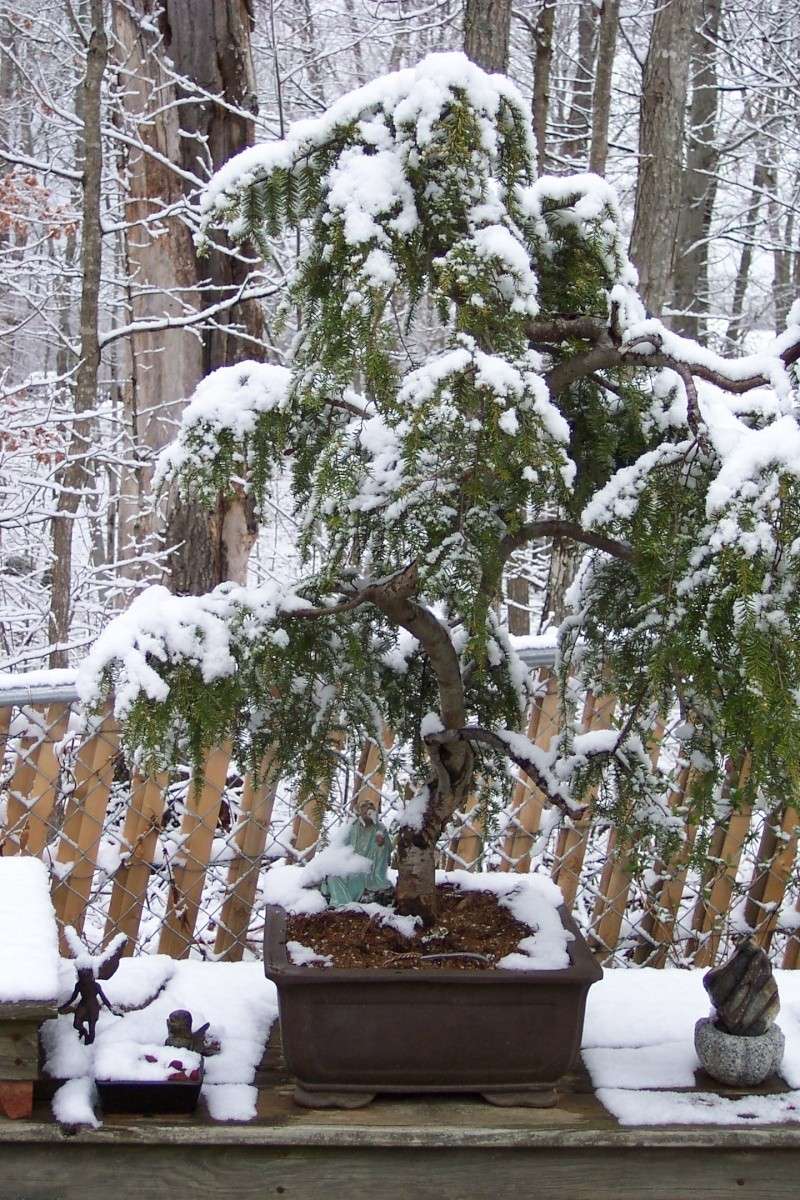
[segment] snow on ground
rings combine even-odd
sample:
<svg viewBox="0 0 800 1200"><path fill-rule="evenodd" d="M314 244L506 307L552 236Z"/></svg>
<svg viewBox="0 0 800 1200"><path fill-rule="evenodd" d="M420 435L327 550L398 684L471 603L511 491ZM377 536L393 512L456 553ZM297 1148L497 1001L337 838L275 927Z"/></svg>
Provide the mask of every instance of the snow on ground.
<svg viewBox="0 0 800 1200"><path fill-rule="evenodd" d="M114 977L102 986L117 1013L101 1012L94 1045L86 1047L79 1040L68 1014L41 1027L47 1075L69 1081L58 1090L53 1101L53 1113L61 1123L96 1124L92 1114L94 1079L100 1075L124 1079L132 1043L145 1047L164 1043L168 1013L180 1008L191 1011L194 1029L210 1021L209 1035L221 1042L221 1053L206 1059L203 1092L211 1117L218 1120L247 1120L255 1116L257 1093L252 1081L278 1010L274 986L264 976L263 963L211 963L194 960L176 961L161 955L122 960ZM66 1000L75 978L70 964L63 964L60 1000Z"/></svg>
<svg viewBox="0 0 800 1200"><path fill-rule="evenodd" d="M606 970L602 981L590 988L581 1053L599 1100L622 1125L715 1124L764 1124L800 1121L800 1090L776 1095L743 1096L731 1099L711 1093L680 1092L673 1089L693 1088L699 1063L693 1045L694 1022L710 1013L709 1001L702 985L704 970ZM782 1006L777 1022L787 1038L781 1076L791 1089L800 1089L800 972L775 971Z"/></svg>

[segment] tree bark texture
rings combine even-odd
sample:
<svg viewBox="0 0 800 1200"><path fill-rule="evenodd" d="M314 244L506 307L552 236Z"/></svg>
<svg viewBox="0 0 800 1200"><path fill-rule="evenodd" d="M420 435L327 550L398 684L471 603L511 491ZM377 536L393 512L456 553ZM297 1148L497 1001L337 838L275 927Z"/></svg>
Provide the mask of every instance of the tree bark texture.
<svg viewBox="0 0 800 1200"><path fill-rule="evenodd" d="M397 840L397 866L398 874L395 890L395 900L398 911L406 915L419 916L426 926L434 925L437 911L435 884L435 852L438 841L454 811L466 807L469 799L474 769L474 756L470 746L464 742L440 747L434 759L435 775L427 782L428 800L419 829L402 825Z"/></svg>
<svg viewBox="0 0 800 1200"><path fill-rule="evenodd" d="M487 72L506 72L508 64L511 6L510 0L466 0L464 16L464 49L467 56Z"/></svg>
<svg viewBox="0 0 800 1200"><path fill-rule="evenodd" d="M578 163L585 163L588 157L588 145L591 126L591 113L596 47L596 12L594 0L582 0L578 16L578 37L575 73L572 83L570 105L562 148L564 157Z"/></svg>
<svg viewBox="0 0 800 1200"><path fill-rule="evenodd" d="M708 307L708 241L717 183L715 172L719 154L715 141L718 105L717 44L723 0L707 0L703 7L702 22L695 32L692 59L693 73L686 170L684 180L676 253L673 305L677 312L671 323L681 334L695 339L704 332Z"/></svg>
<svg viewBox="0 0 800 1200"><path fill-rule="evenodd" d="M567 615L566 594L574 579L583 554L582 548L565 539L554 539L552 546L545 601L542 612L540 633L548 624L559 626Z"/></svg>
<svg viewBox="0 0 800 1200"><path fill-rule="evenodd" d="M553 54L553 43L556 0L542 0L538 13L534 32L533 105L533 125L537 151L537 167L540 174L547 172L547 129L550 101L550 89Z"/></svg>
<svg viewBox="0 0 800 1200"><path fill-rule="evenodd" d="M793 263L797 253L793 246L794 236L794 213L790 210L782 221L781 206L777 200L778 182L777 169L772 164L767 179L769 193L768 212L770 239L773 246L773 279L772 290L774 325L775 330L779 332L785 328L790 307L795 297Z"/></svg>
<svg viewBox="0 0 800 1200"><path fill-rule="evenodd" d="M65 667L68 661L67 646L71 614L72 538L75 517L84 491L91 481L87 466L91 437L91 412L96 408L98 379L101 357L98 329L99 297L102 268L101 192L103 165L101 122L102 85L108 57L108 42L104 23L103 0L91 0L90 9L91 30L80 106L82 115L83 173L80 327L81 358L76 374L74 404L75 415L68 453L59 479L60 487L57 511L52 523L53 553L49 639L52 647L49 660L50 667Z"/></svg>
<svg viewBox="0 0 800 1200"><path fill-rule="evenodd" d="M214 170L254 142L255 128L253 117L257 110L256 84L251 52L252 0L167 0L165 7L165 48L179 74L213 95L219 95L239 112L209 100L182 107L183 153L187 169L206 144ZM176 592L201 594L227 578L245 584L248 560L258 531L252 502L241 493L231 499L220 497L216 511L208 514L193 504L176 499L169 516L166 533L168 545L184 544L170 559L171 586ZM217 319L204 338L203 373L262 355L263 320L259 302L254 300L236 304ZM247 280L248 268L239 256L212 250L205 265L212 287L206 302L213 303L234 296Z"/></svg>
<svg viewBox="0 0 800 1200"><path fill-rule="evenodd" d="M687 96L692 25L696 0L668 0L656 9L644 71L639 134L639 165L630 253L639 273L641 294L650 311L658 316L670 297L682 186L684 134L684 114Z"/></svg>
<svg viewBox="0 0 800 1200"><path fill-rule="evenodd" d="M183 316L197 305L198 266L191 233L181 211L185 201L185 184L170 164L181 162L181 109L175 106L175 87L164 68L152 25L142 21L155 16L154 0L136 0L133 4L113 3L114 30L120 54L119 75L128 120L144 148L128 147L121 165L127 186L125 251L127 275L130 280L129 311L130 322ZM123 341L120 376L130 463L120 482L119 555L130 578L142 578L150 555L157 547L157 519L152 500L152 475L155 456L174 436L182 405L203 376L203 345L198 337L183 329L136 333ZM151 226L147 220L164 209L170 210Z"/></svg>
<svg viewBox="0 0 800 1200"><path fill-rule="evenodd" d="M609 126L612 82L620 9L620 0L603 0L599 24L592 108L592 127L589 166L590 171L603 175L605 171L608 151Z"/></svg>
<svg viewBox="0 0 800 1200"><path fill-rule="evenodd" d="M507 578L507 597L508 629L509 635L524 636L530 633L530 614L529 610L530 596L529 580L520 574Z"/></svg>
<svg viewBox="0 0 800 1200"><path fill-rule="evenodd" d="M197 260L189 226L180 211L193 187L188 175L202 173L202 164L214 169L254 141L255 82L250 50L251 0L135 0L132 5L115 4L115 28L125 54L126 103L146 150L130 152L126 165L129 184L128 220L142 221L148 213L168 205L175 214L160 221L153 231L138 225L127 243L128 267L137 289L131 300L132 319L206 308L235 296L247 280L247 268L240 258L214 249L205 261ZM121 518L124 560L155 545L156 521L151 500L152 463L158 451L173 437L182 404L208 371L260 355L262 322L258 301L245 301L219 314L204 332L169 330L139 334L130 339L126 399L131 443L137 460L126 481ZM244 583L256 529L252 507L243 497L221 501L210 515L194 504L170 496L164 540L171 548L168 583L178 592L203 593L228 577ZM174 162L184 173L170 169Z"/></svg>
<svg viewBox="0 0 800 1200"><path fill-rule="evenodd" d="M762 161L757 161L753 170L751 190L751 201L744 226L742 251L737 269L730 319L726 331L727 338L735 343L740 343L745 327L745 318L744 305L753 255L753 249L760 206L767 183L768 169Z"/></svg>

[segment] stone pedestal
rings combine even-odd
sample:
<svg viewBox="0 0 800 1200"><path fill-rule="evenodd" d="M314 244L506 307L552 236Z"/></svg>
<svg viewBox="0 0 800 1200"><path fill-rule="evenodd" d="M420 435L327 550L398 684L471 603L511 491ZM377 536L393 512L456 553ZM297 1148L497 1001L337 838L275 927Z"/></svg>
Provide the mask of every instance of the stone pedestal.
<svg viewBox="0 0 800 1200"><path fill-rule="evenodd" d="M694 1038L696 1051L703 1067L712 1078L732 1086L754 1086L762 1083L779 1069L783 1057L785 1042L784 1034L777 1025L772 1025L764 1034L756 1036L739 1036L726 1033L719 1029L710 1018L703 1018L696 1023Z"/></svg>

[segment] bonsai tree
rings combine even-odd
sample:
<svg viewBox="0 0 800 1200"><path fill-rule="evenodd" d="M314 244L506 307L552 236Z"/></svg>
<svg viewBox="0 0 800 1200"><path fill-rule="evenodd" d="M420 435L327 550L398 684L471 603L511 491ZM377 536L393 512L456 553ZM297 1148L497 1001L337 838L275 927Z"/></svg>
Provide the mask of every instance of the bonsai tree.
<svg viewBox="0 0 800 1200"><path fill-rule="evenodd" d="M179 436L161 462L161 476L212 506L220 492L245 486L261 506L271 482L288 474L302 529L303 576L296 584L249 588L226 584L199 599L150 588L101 636L83 673L83 693L91 703L113 684L130 746L167 760L181 743L198 763L209 746L231 737L255 765L269 749L276 768L312 781L325 769L333 727L378 740L385 721L419 774L398 830L396 903L402 911L435 918L434 851L442 830L474 786L479 753L481 787L502 789L514 762L565 812L579 810L587 787L603 774L600 804L632 836L674 836L683 822L670 812L644 749L654 716L681 708L682 757L696 768L695 804L709 803L730 759L750 755L749 788L786 796L800 769L800 488L795 363L800 354L800 305L792 310L789 327L757 355L731 361L676 335L642 309L612 189L595 175L535 178L529 107L505 77L489 76L458 54L434 56L344 96L322 116L294 125L285 138L234 157L211 181L204 202L204 236L220 226L269 255L280 230L299 227L305 240L284 304L300 321L289 368L251 363L219 370L204 381L186 410ZM572 541L586 553L559 636L564 728L546 753L518 732L528 699L525 673L496 614L504 567L513 552L542 537ZM618 729L579 736L570 698L575 677L620 697Z"/></svg>

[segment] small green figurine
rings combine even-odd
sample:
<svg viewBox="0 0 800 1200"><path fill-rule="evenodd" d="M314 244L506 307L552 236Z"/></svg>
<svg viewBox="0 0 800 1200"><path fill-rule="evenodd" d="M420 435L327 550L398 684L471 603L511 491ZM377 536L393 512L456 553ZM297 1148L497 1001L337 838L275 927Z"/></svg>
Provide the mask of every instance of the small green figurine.
<svg viewBox="0 0 800 1200"><path fill-rule="evenodd" d="M393 896L393 891L386 875L392 849L391 838L385 826L378 820L375 809L368 796L356 804L356 813L347 835L346 842L356 853L370 860L372 866L370 872L341 876L329 876L321 885L322 892L334 907L356 902L371 902L387 903Z"/></svg>

